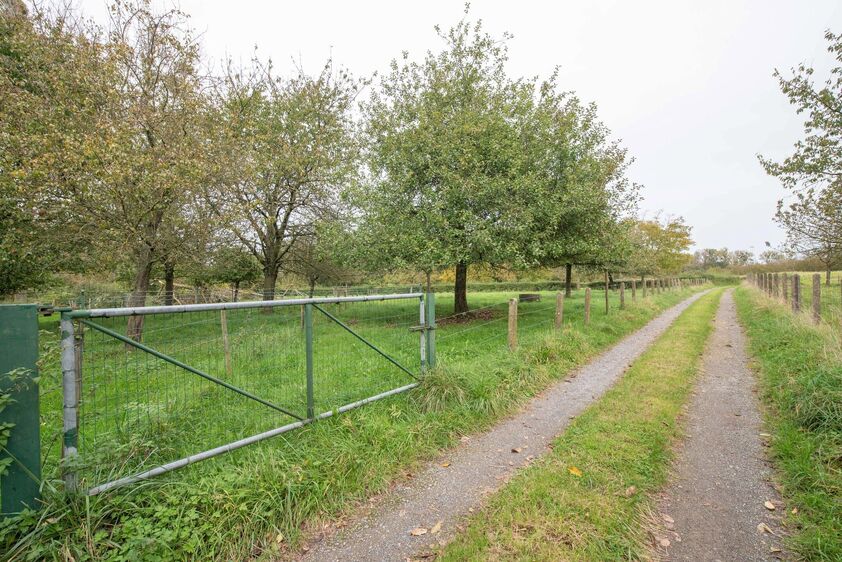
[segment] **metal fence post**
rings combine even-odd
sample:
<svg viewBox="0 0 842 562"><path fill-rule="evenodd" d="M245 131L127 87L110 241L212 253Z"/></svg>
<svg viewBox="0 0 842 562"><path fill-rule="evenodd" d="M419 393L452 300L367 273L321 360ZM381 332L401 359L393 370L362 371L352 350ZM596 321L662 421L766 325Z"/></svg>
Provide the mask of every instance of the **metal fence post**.
<svg viewBox="0 0 842 562"><path fill-rule="evenodd" d="M315 416L314 397L313 364L313 306L310 302L304 305L305 335L306 371L306 389L307 411L307 418L312 420Z"/></svg>
<svg viewBox="0 0 842 562"><path fill-rule="evenodd" d="M74 462L78 456L78 433L79 377L77 371L78 364L73 319L63 312L60 321L61 343L61 358L63 401L63 432L62 455L64 464L63 475L66 491L73 494L77 489L78 482Z"/></svg>
<svg viewBox="0 0 842 562"><path fill-rule="evenodd" d="M17 514L27 507L37 508L41 475L39 401L38 383L34 380L38 375L37 367L38 353L38 325L36 305L0 305L0 396L8 400L0 404L0 430L8 432L8 439L0 450L0 461L11 460L4 475L0 475L0 511L4 515Z"/></svg>
<svg viewBox="0 0 842 562"><path fill-rule="evenodd" d="M425 318L427 330L426 337L426 359L428 368L433 369L436 365L436 352L435 333L436 327L435 304L435 293L431 292L426 294L426 309Z"/></svg>

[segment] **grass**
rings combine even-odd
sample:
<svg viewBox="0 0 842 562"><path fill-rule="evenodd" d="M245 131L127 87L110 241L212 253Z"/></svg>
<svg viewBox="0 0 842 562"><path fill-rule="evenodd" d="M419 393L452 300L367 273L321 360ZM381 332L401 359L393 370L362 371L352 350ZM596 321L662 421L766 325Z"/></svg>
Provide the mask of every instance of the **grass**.
<svg viewBox="0 0 842 562"><path fill-rule="evenodd" d="M787 538L788 547L803 560L842 560L842 355L837 334L828 326L814 326L805 318L794 317L788 308L762 295L759 291L745 287L737 290L736 301L741 321L746 328L761 385L761 395L766 408L766 421L772 436L770 450L778 472L784 498L787 504L797 509L787 515L787 525L793 531Z"/></svg>
<svg viewBox="0 0 842 562"><path fill-rule="evenodd" d="M658 341L637 360L618 383L571 424L564 434L553 442L552 451L515 476L444 550L438 560L622 560L647 558L643 514L651 501L648 496L663 485L667 477L673 440L681 434L677 418L689 395L712 324L722 290L716 290L689 307Z"/></svg>
<svg viewBox="0 0 842 562"><path fill-rule="evenodd" d="M472 294L471 307L484 308L469 322L443 322L438 332L440 370L424 380L421 388L184 469L143 484L89 498L66 498L49 470L44 484L45 508L0 523L0 549L11 559L137 560L271 558L295 550L311 530L352 513L355 503L382 491L442 449L456 444L460 436L487 428L558 378L690 294L688 290L656 294L618 312L616 294L611 294L612 312L607 317L598 306L600 295L595 292L591 326L582 326L583 292L566 301L564 331L552 333L553 299L546 293L542 302L521 305L519 323L521 348L516 354L506 351L505 302L512 294ZM274 426L265 409L237 410L200 388L166 378L176 376L143 356L86 335L83 392L101 392L104 418L126 424L123 436L142 435L140 442L129 440L109 462L153 455L195 452L236 431L251 431L259 421ZM256 315L249 319L228 317L238 384L267 393L290 372L303 379L303 372L282 369L292 352L281 335L299 338L298 316ZM334 396L332 388L342 390L341 399L366 396L385 382L376 376L383 365L358 361L353 338L319 320L315 336L324 356L317 363L317 396ZM147 324L145 339L177 356L219 373L218 317L185 318L170 325ZM336 313L394 353L401 353L400 342L409 342L415 350L419 341L384 309L367 317L362 311L356 318L350 308ZM56 454L55 429L51 429L60 412L53 387L57 376L55 360L48 358L42 367L45 448ZM95 416L82 424L83 444L98 423L104 433L107 425ZM185 408L150 408L167 395ZM55 333L47 330L41 338L48 349L55 346ZM436 316L447 317L450 303L439 301ZM140 384L144 377L157 377L155 386ZM343 389L346 374L356 382ZM289 393L290 400L300 400L301 393Z"/></svg>

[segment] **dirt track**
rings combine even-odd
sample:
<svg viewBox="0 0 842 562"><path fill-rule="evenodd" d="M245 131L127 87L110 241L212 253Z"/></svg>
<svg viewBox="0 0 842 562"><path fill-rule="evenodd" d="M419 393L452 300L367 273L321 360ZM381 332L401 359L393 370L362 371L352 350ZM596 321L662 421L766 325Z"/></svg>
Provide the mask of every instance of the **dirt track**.
<svg viewBox="0 0 842 562"><path fill-rule="evenodd" d="M461 519L480 506L484 497L498 488L520 467L547 451L547 444L567 427L570 421L618 380L630 364L653 343L688 306L700 297L702 292L668 310L577 371L571 378L560 382L530 402L520 413L486 433L473 438L430 465L405 485L378 501L369 515L321 541L311 544L304 561L402 561L429 551L432 545L444 542L454 534ZM416 537L409 533L416 528L427 529L427 533Z"/></svg>
<svg viewBox="0 0 842 562"><path fill-rule="evenodd" d="M781 559L784 555L778 549L780 528L778 522L784 508L770 483L771 471L767 462L761 436L761 419L754 391L755 383L745 350L745 337L737 319L732 290L723 295L714 330L706 349L702 372L688 410L687 437L679 449L674 478L660 501L661 520L656 531L657 538L669 540L669 546L659 548L660 555L667 560L700 562L717 560L742 562ZM771 501L772 511L763 505Z"/></svg>

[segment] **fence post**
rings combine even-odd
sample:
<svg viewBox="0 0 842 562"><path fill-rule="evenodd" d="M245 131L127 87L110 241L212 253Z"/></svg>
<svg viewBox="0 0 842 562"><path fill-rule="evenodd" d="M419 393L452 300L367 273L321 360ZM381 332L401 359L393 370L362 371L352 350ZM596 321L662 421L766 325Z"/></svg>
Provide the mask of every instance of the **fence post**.
<svg viewBox="0 0 842 562"><path fill-rule="evenodd" d="M436 327L435 304L435 292L427 292L425 301L426 303L425 320L427 329L426 336L426 355L427 365L429 369L435 368L436 364L436 352L435 335Z"/></svg>
<svg viewBox="0 0 842 562"><path fill-rule="evenodd" d="M564 296L563 292L558 292L556 296L556 305L554 325L556 329L560 329L563 324L563 318Z"/></svg>
<svg viewBox="0 0 842 562"><path fill-rule="evenodd" d="M0 409L0 428L8 432L7 442L0 452L0 460L12 459L4 474L0 476L0 513L7 515L17 514L27 507L37 508L41 475L39 402L38 383L34 380L38 375L37 367L38 353L38 330L37 305L0 305L0 371L0 395L9 398L4 408Z"/></svg>
<svg viewBox="0 0 842 562"><path fill-rule="evenodd" d="M813 319L814 323L819 324L821 319L821 274L815 273L812 278L812 305Z"/></svg>
<svg viewBox="0 0 842 562"><path fill-rule="evenodd" d="M785 272L781 276L781 297L784 302L789 302L789 277Z"/></svg>
<svg viewBox="0 0 842 562"><path fill-rule="evenodd" d="M644 276L642 279L642 298L644 298L645 299L647 295L647 291L648 281Z"/></svg>
<svg viewBox="0 0 842 562"><path fill-rule="evenodd" d="M310 302L304 305L305 331L306 376L306 390L307 412L307 418L312 420L315 416L314 397L313 364L313 313L312 315L313 306Z"/></svg>
<svg viewBox="0 0 842 562"><path fill-rule="evenodd" d="M794 274L792 279L793 283L792 290L792 310L796 313L800 312L801 308L801 293L800 274Z"/></svg>
<svg viewBox="0 0 842 562"><path fill-rule="evenodd" d="M588 286L585 290L585 308L584 323L586 326L589 325L590 321L591 293L591 289Z"/></svg>
<svg viewBox="0 0 842 562"><path fill-rule="evenodd" d="M510 351L516 350L517 346L517 313L518 303L517 299L514 298L509 300L508 329L508 346Z"/></svg>
<svg viewBox="0 0 842 562"><path fill-rule="evenodd" d="M631 289L632 303L636 302L636 279L632 279L631 282Z"/></svg>
<svg viewBox="0 0 842 562"><path fill-rule="evenodd" d="M624 309L625 307L625 282L620 280L619 291L620 305L620 309Z"/></svg>
<svg viewBox="0 0 842 562"><path fill-rule="evenodd" d="M60 321L61 343L61 359L63 398L63 430L62 457L66 465L63 471L63 477L65 484L65 488L68 493L74 493L77 488L77 475L73 466L73 462L78 455L78 434L79 374L77 370L79 363L76 357L76 350L73 320L63 313Z"/></svg>

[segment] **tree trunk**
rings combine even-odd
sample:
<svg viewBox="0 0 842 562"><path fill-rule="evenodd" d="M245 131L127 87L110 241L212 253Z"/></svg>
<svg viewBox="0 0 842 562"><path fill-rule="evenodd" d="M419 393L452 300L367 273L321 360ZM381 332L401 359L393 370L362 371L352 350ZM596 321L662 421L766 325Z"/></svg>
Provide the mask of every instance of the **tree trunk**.
<svg viewBox="0 0 842 562"><path fill-rule="evenodd" d="M144 248L140 253L137 260L133 290L129 298L127 305L130 307L142 307L146 305L146 299L149 287L153 262L151 248ZM139 342L142 340L143 325L145 316L141 315L128 317L127 329L126 333L127 337Z"/></svg>
<svg viewBox="0 0 842 562"><path fill-rule="evenodd" d="M309 298L313 298L317 279L311 278L309 281Z"/></svg>
<svg viewBox="0 0 842 562"><path fill-rule="evenodd" d="M174 304L174 275L175 265L172 263L168 262L164 264L164 277L165 281L164 296L164 305L171 306Z"/></svg>
<svg viewBox="0 0 842 562"><path fill-rule="evenodd" d="M454 313L458 314L468 312L467 291L467 272L468 266L466 262L461 261L456 264L455 279L454 306Z"/></svg>
<svg viewBox="0 0 842 562"><path fill-rule="evenodd" d="M232 298L233 302L238 302L238 297L240 281L235 281L233 284L233 293Z"/></svg>
<svg viewBox="0 0 842 562"><path fill-rule="evenodd" d="M570 297L572 293L572 264L568 262L565 266L565 297Z"/></svg>
<svg viewBox="0 0 842 562"><path fill-rule="evenodd" d="M275 299L275 288L278 274L277 270L268 269L264 268L263 293L263 301L270 301Z"/></svg>

